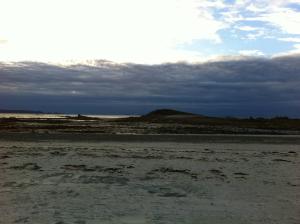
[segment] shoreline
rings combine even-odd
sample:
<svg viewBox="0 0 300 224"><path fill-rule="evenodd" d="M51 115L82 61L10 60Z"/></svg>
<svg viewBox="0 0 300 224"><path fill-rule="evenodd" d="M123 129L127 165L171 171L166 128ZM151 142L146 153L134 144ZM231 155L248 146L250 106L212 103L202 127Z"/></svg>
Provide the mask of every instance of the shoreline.
<svg viewBox="0 0 300 224"><path fill-rule="evenodd" d="M206 143L252 143L264 143L268 144L272 143L277 144L300 144L300 135L266 135L232 134L109 134L77 133L10 133L0 133L0 141L36 141L36 142L53 140L60 141L87 142L168 142L199 143L203 142Z"/></svg>

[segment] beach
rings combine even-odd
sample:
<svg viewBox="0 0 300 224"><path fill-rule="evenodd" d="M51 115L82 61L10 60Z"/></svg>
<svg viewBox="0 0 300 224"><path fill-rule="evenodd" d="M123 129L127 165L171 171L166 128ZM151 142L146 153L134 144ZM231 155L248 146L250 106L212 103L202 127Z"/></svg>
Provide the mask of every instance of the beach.
<svg viewBox="0 0 300 224"><path fill-rule="evenodd" d="M87 0L0 0L0 224L300 224L300 0L162 0L127 0L123 1Z"/></svg>
<svg viewBox="0 0 300 224"><path fill-rule="evenodd" d="M300 157L300 136L199 135L109 135L75 134L2 133L0 137L0 203L1 223L45 223L62 224L74 223L78 224L111 223L228 223L280 223L295 224L300 222Z"/></svg>

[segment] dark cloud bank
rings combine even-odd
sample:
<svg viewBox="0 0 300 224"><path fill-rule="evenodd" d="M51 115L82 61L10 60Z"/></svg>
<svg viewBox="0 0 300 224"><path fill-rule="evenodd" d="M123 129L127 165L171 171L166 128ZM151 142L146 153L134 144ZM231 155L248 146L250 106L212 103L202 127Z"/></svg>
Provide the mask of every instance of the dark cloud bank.
<svg viewBox="0 0 300 224"><path fill-rule="evenodd" d="M123 64L116 64L106 61L98 60L94 66L90 66L79 64L65 67L33 62L21 62L10 64L0 63L0 108L41 110L49 112L120 114L137 114L144 113L157 108L171 108L209 115L228 116L283 116L300 117L300 55L269 59L259 58L242 58L224 61L217 61L198 64L179 63L155 65Z"/></svg>

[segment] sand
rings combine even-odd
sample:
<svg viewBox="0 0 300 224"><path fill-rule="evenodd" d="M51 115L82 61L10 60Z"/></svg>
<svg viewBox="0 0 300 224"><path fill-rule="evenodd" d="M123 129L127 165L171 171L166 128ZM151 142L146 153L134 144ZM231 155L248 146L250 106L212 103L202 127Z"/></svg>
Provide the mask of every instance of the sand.
<svg viewBox="0 0 300 224"><path fill-rule="evenodd" d="M18 135L0 135L0 223L67 224L103 224L147 223L172 224L177 223L200 224L217 223L234 224L262 223L295 224L300 223L300 149L299 136L286 137L272 136L184 136L97 136L92 137L71 135L54 136L27 134L23 139Z"/></svg>

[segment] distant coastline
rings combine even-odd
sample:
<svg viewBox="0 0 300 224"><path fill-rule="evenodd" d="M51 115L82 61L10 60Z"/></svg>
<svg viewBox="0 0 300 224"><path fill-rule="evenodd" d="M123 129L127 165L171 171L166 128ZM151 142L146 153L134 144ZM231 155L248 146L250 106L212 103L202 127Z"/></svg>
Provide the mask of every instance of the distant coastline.
<svg viewBox="0 0 300 224"><path fill-rule="evenodd" d="M0 113L14 113L29 114L43 114L45 113L41 111L27 110L16 110L4 109L0 109Z"/></svg>
<svg viewBox="0 0 300 224"><path fill-rule="evenodd" d="M110 115L87 115L75 114L71 115L63 114L48 114L42 113L38 114L26 113L14 113L0 114L0 133L12 132L33 133L50 133L54 134L65 133L106 134L116 134L155 135L159 134L166 135L184 135L207 134L226 134L277 135L300 135L300 119L294 119L286 117L262 118L255 118L213 117L195 114L169 109L159 109L140 116L120 115L116 116Z"/></svg>

